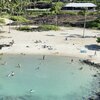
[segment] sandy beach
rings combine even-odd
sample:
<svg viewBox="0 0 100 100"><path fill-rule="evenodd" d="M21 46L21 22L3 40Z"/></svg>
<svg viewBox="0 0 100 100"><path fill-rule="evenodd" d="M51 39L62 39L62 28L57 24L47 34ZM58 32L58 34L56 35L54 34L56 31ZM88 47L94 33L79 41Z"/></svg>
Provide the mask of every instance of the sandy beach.
<svg viewBox="0 0 100 100"><path fill-rule="evenodd" d="M28 32L18 31L14 29L13 30L13 26L11 26L11 33L8 33L9 29L9 26L3 26L3 31L5 31L4 33L0 33L0 44L8 44L13 40L14 40L14 44L12 46L8 47L2 47L4 48L0 49L0 53L7 54L33 54L50 55L54 55L67 56L83 58L87 58L91 59L96 62L99 62L100 64L100 50L96 50L96 55L95 53L95 49L93 48L93 45L96 46L100 45L100 44L97 43L96 40L95 36L100 36L100 31L98 30L93 30L87 29L85 30L85 34L86 38L81 38L81 37L83 33L83 29L81 28L67 27L69 28L61 27L62 28L58 31L50 31L32 32ZM92 48L94 49L93 51Z"/></svg>

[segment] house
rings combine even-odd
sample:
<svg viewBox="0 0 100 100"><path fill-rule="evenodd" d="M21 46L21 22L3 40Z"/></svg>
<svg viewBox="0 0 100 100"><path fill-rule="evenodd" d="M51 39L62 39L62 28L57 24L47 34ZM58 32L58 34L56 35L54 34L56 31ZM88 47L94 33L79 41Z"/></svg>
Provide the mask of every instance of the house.
<svg viewBox="0 0 100 100"><path fill-rule="evenodd" d="M85 9L89 10L90 11L95 11L96 5L92 3L70 3L66 4L63 8L62 6L62 10L73 11L79 11Z"/></svg>

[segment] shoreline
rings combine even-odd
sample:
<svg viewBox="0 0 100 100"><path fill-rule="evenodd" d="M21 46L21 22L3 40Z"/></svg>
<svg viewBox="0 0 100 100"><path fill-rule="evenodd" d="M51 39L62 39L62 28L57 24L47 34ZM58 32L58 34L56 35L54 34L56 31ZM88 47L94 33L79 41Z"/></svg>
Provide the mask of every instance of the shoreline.
<svg viewBox="0 0 100 100"><path fill-rule="evenodd" d="M95 36L99 35L100 30L94 30L86 29L86 34L84 35L90 37L88 38L80 38L81 35L82 37L83 29L81 28L71 27L61 27L61 30L57 31L51 31L33 32L28 32L18 31L11 28L11 33L8 33L7 30L9 30L9 26L4 26L3 30L6 30L5 33L1 33L0 36L1 37L0 42L2 44L8 44L13 40L14 40L14 44L13 45L8 47L4 47L1 49L0 50L0 54L14 54L14 55L18 54L35 55L47 55L60 56L64 56L77 58L82 59L90 59L95 62L100 63L100 51L99 49L96 53L96 56L94 56L95 50L91 50L93 44L94 46L100 45L96 43L96 38L92 38ZM86 53L81 53L81 49L82 50L86 51ZM36 43L34 42L39 41L41 42ZM46 48L43 48L43 46L46 46ZM13 27L15 26L10 26ZM67 41L66 39L67 36Z"/></svg>
<svg viewBox="0 0 100 100"><path fill-rule="evenodd" d="M3 35L4 38L2 38L0 40L1 43L9 44L12 40L14 40L14 44L12 46L8 47L4 47L1 49L0 50L0 55L2 58L2 55L21 55L25 56L29 55L33 56L35 55L44 56L42 55L51 56L58 56L71 58L70 61L75 58L76 59L81 59L83 60L90 59L90 61L96 63L100 63L100 50L98 51L97 52L95 56L94 55L95 50L90 50L92 49L88 47L90 46L91 48L91 44L96 44L97 46L96 39L97 38L91 38L92 37L98 34L99 34L99 32L98 30L94 30L86 29L86 36L90 36L90 38L82 38L76 36L78 36L82 36L83 29L81 28L66 28L59 31L55 31L37 32L30 32L16 31L18 30L11 29L11 33L8 33L7 31L4 33L0 34L1 38ZM87 46L86 51L86 53L81 53L81 48L85 48L83 47ZM48 48L44 48L41 46L45 45L53 48L53 50L48 50ZM10 27L6 26L5 25L4 30L8 30L9 28ZM38 39L38 41L40 40L43 42L41 43L35 43ZM53 36L48 36L50 35L55 35ZM77 37L71 37L71 36L75 36ZM67 37L67 40L64 39ZM92 76L95 77L97 76ZM69 35L70 37L68 37ZM94 67L93 65L92 67Z"/></svg>
<svg viewBox="0 0 100 100"><path fill-rule="evenodd" d="M64 57L68 57L74 59L76 59L74 58L81 60L79 59L85 60L89 60L92 64L92 62L96 64L100 64L99 63L97 60L97 59L96 57L93 61L93 58L88 57L90 56L83 55L79 56L81 55L72 55L68 54L70 55L64 53L62 54L48 53L40 53L36 52L38 53L34 53L30 52L32 53L28 52L27 53L25 52L16 52L10 53L12 52L8 52L4 53L0 53L0 56L5 55L20 55L27 56L25 55L34 56L44 56L42 55L49 56L55 56ZM99 58L98 57L98 59L99 59Z"/></svg>

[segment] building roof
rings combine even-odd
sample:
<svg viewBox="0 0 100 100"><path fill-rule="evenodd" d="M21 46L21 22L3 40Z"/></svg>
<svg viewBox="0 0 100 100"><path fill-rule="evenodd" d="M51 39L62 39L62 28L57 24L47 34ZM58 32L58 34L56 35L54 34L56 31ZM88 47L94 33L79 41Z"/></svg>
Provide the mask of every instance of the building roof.
<svg viewBox="0 0 100 100"><path fill-rule="evenodd" d="M96 7L96 5L92 3L69 3L64 6L66 7L84 7L82 8L91 7Z"/></svg>

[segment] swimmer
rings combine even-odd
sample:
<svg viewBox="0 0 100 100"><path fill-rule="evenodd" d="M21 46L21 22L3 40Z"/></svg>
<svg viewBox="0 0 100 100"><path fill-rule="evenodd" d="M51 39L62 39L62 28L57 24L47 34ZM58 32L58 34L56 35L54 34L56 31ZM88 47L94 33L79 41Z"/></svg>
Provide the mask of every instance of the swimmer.
<svg viewBox="0 0 100 100"><path fill-rule="evenodd" d="M15 74L13 71L6 76L8 77L16 75Z"/></svg>
<svg viewBox="0 0 100 100"><path fill-rule="evenodd" d="M8 77L12 76L11 75L11 73L6 76Z"/></svg>
<svg viewBox="0 0 100 100"><path fill-rule="evenodd" d="M38 67L36 68L35 69L35 70L39 70L39 67Z"/></svg>
<svg viewBox="0 0 100 100"><path fill-rule="evenodd" d="M14 76L15 74L12 70L11 76Z"/></svg>
<svg viewBox="0 0 100 100"><path fill-rule="evenodd" d="M35 90L31 89L28 91L31 93L35 92Z"/></svg>
<svg viewBox="0 0 100 100"><path fill-rule="evenodd" d="M18 64L17 67L20 68L21 66L21 64Z"/></svg>
<svg viewBox="0 0 100 100"><path fill-rule="evenodd" d="M82 67L80 68L78 69L81 70L84 68Z"/></svg>
<svg viewBox="0 0 100 100"><path fill-rule="evenodd" d="M6 65L8 63L6 61L1 64L2 65Z"/></svg>

